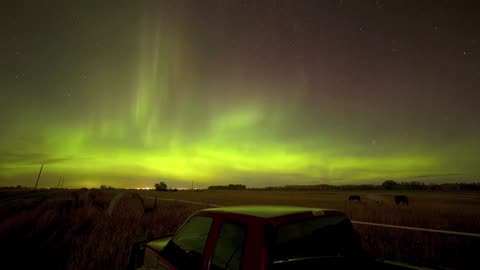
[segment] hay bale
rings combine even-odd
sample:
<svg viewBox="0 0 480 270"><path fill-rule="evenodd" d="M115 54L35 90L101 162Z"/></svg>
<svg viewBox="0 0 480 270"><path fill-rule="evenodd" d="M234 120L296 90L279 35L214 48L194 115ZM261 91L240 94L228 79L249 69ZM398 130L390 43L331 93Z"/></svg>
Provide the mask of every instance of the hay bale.
<svg viewBox="0 0 480 270"><path fill-rule="evenodd" d="M97 189L89 189L86 193L87 199L89 202L92 201L96 200L96 198L100 195L100 191Z"/></svg>
<svg viewBox="0 0 480 270"><path fill-rule="evenodd" d="M66 200L69 201L71 201L74 208L77 208L79 206L80 198L80 193L77 191L72 191L74 192L70 192L70 193Z"/></svg>
<svg viewBox="0 0 480 270"><path fill-rule="evenodd" d="M82 207L87 204L85 203L88 201L87 194L86 190L75 190L71 191L65 191L59 199L65 203L71 205L72 208L77 208Z"/></svg>
<svg viewBox="0 0 480 270"><path fill-rule="evenodd" d="M115 196L110 203L108 210L108 215L115 219L138 219L142 217L144 213L144 202L142 198L138 194L134 193L127 192L125 193L120 193Z"/></svg>
<svg viewBox="0 0 480 270"><path fill-rule="evenodd" d="M144 199L144 207L146 212L152 212L155 208L156 210L157 204L157 198L147 197L142 199Z"/></svg>
<svg viewBox="0 0 480 270"><path fill-rule="evenodd" d="M74 192L78 195L75 196L78 197L78 206L83 206L87 204L88 200L88 189L84 188L81 188L81 189Z"/></svg>
<svg viewBox="0 0 480 270"><path fill-rule="evenodd" d="M67 198L67 200L71 200L74 208L76 208L81 207L85 205L87 200L88 200L87 195L87 189L79 189L81 190L76 190L71 192L69 198Z"/></svg>
<svg viewBox="0 0 480 270"><path fill-rule="evenodd" d="M86 192L87 202L90 206L91 205L99 207L105 209L108 205L110 201L111 195L107 193L97 189L90 189Z"/></svg>

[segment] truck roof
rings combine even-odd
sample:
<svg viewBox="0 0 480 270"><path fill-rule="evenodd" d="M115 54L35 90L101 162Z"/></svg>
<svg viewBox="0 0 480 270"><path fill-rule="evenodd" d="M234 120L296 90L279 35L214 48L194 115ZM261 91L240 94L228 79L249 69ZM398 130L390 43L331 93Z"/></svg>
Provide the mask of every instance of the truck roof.
<svg viewBox="0 0 480 270"><path fill-rule="evenodd" d="M336 215L343 214L343 212L334 209L314 208L308 207L286 206L260 205L242 205L240 206L231 206L212 208L204 209L199 211L199 213L204 212L219 212L230 213L248 216L252 216L267 219L296 214L309 213L317 216L330 215Z"/></svg>

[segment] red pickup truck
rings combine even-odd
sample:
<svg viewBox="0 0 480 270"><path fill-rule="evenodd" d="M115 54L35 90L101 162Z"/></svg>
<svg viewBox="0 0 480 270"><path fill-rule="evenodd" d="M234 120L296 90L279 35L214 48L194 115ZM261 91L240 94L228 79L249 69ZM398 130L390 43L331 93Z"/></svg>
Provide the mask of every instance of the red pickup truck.
<svg viewBox="0 0 480 270"><path fill-rule="evenodd" d="M258 270L301 269L404 269L407 268L373 259L363 253L359 239L349 220L343 212L337 210L284 206L233 206L205 209L197 212L190 217L173 236L149 241L138 242L132 248L129 264L129 269L186 269L190 270L201 269L205 270L238 269Z"/></svg>

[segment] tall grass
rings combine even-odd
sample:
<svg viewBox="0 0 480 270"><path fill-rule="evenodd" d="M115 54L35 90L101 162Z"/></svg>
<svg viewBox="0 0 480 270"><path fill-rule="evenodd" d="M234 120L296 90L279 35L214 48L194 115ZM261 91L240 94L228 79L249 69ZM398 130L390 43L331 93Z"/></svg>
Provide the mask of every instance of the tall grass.
<svg viewBox="0 0 480 270"><path fill-rule="evenodd" d="M174 233L184 220L198 208L180 205L174 205L170 202L159 202L157 208L144 214L141 219L112 219L105 210L92 204L76 207L72 201L63 200L53 197L32 205L26 205L21 199L2 206L2 208L12 208L16 210L5 212L0 223L0 240L5 248L4 254L5 258L2 262L2 269L126 269L131 244L137 240L142 240L150 236L157 236Z"/></svg>

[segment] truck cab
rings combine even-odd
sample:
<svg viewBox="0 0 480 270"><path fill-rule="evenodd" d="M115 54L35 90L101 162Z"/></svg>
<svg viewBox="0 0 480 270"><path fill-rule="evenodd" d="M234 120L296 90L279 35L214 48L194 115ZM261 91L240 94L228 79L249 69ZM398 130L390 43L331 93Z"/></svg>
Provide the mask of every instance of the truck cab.
<svg viewBox="0 0 480 270"><path fill-rule="evenodd" d="M251 270L260 269L276 270L285 269L351 269L360 267L360 263L369 268L379 268L364 256L359 239L346 215L339 210L286 206L233 206L205 209L194 213L180 228L175 235L138 244L130 258L131 269L162 269L217 270L230 269L234 270L247 269Z"/></svg>

